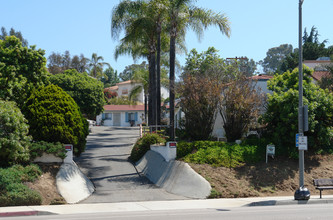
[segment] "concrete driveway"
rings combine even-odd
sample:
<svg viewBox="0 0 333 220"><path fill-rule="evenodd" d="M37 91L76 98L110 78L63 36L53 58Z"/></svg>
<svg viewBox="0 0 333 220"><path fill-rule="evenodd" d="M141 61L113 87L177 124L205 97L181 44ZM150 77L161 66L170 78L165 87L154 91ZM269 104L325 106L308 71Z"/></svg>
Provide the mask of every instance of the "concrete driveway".
<svg viewBox="0 0 333 220"><path fill-rule="evenodd" d="M144 201L159 201L168 200L187 199L184 197L168 193L163 189L157 187L149 181L146 177L140 176L133 165L128 160L132 147L139 136L139 129L136 127L111 127L97 126L92 128L92 132L88 137L86 151L79 157L74 159L84 174L94 183L96 190L94 194L80 203L94 203L117 202Z"/></svg>

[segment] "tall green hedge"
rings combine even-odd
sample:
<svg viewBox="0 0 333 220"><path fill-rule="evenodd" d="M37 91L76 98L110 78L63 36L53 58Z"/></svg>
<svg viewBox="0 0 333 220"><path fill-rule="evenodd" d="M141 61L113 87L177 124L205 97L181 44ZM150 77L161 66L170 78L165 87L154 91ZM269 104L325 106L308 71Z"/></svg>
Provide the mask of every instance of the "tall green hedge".
<svg viewBox="0 0 333 220"><path fill-rule="evenodd" d="M0 100L0 166L6 166L15 163L24 162L29 160L29 145L32 138L28 136L29 128L26 122L27 122L20 110L14 102Z"/></svg>
<svg viewBox="0 0 333 220"><path fill-rule="evenodd" d="M78 106L72 98L58 86L52 84L35 91L27 101L23 111L29 122L30 128L30 133L35 141L58 142L69 144L73 144L74 148L74 154L78 156L85 150L86 138L89 132L88 129L88 123L85 118L83 118Z"/></svg>

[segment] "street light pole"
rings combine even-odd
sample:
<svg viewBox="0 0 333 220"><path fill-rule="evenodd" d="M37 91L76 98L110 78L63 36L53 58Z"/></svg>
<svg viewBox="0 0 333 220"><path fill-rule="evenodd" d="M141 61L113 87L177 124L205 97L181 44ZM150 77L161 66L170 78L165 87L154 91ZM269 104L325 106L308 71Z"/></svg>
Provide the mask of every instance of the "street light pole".
<svg viewBox="0 0 333 220"><path fill-rule="evenodd" d="M299 98L298 119L298 135L300 136L304 136L304 117L303 96L303 68L302 59L303 61L302 52L302 5L304 1L305 0L299 0ZM304 149L300 149L300 146L299 149L299 188L295 193L295 199L298 200L308 200L310 197L310 193L307 188L304 187Z"/></svg>
<svg viewBox="0 0 333 220"><path fill-rule="evenodd" d="M299 0L299 98L298 119L298 124L299 136L303 136L304 131L303 118L303 69L302 62L303 58L302 53L302 5L304 0ZM299 150L299 186L302 187L304 186L304 150Z"/></svg>

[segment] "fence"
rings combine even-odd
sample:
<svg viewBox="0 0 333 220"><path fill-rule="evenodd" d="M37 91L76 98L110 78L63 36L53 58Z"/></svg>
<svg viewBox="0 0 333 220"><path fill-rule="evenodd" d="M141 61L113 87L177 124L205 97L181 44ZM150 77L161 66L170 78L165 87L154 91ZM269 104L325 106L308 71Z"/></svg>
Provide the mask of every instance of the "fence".
<svg viewBox="0 0 333 220"><path fill-rule="evenodd" d="M142 124L140 124L140 138L146 134L149 133L158 132L156 131L161 132L167 132L165 133L169 132L166 130L170 127L167 125L156 125L146 126L142 126Z"/></svg>

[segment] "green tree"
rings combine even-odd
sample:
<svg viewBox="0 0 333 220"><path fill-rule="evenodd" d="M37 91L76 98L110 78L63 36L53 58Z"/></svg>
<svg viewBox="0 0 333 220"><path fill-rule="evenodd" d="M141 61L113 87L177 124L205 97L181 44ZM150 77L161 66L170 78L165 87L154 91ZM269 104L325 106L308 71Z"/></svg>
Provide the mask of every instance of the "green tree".
<svg viewBox="0 0 333 220"><path fill-rule="evenodd" d="M63 54L52 52L48 58L48 70L52 75L62 73L66 70L69 69L76 69L77 71L82 73L88 70L88 59L83 56L85 55L81 54L80 56L76 55L75 54L72 58L69 51L65 51L64 54Z"/></svg>
<svg viewBox="0 0 333 220"><path fill-rule="evenodd" d="M0 40L0 99L15 101L20 108L30 95L33 90L48 83L48 75L46 67L46 60L44 56L45 52L40 49L36 50L34 45L29 48L23 47L21 41L14 36L5 37L5 40Z"/></svg>
<svg viewBox="0 0 333 220"><path fill-rule="evenodd" d="M25 38L24 40L22 33L19 31L15 31L12 27L10 30L9 35L7 32L5 27L1 27L0 41L1 40L6 40L4 39L8 36L14 36L21 40L23 46L26 47L28 47L28 42Z"/></svg>
<svg viewBox="0 0 333 220"><path fill-rule="evenodd" d="M3 166L9 165L15 163L25 162L29 160L29 147L31 139L31 136L28 136L29 128L27 121L24 117L20 110L14 102L8 101L4 101L0 99L0 165Z"/></svg>
<svg viewBox="0 0 333 220"><path fill-rule="evenodd" d="M98 56L95 52L94 54L93 52L92 57L89 61L89 63L88 65L90 69L90 75L94 77L95 78L100 79L105 76L103 72L103 67L106 66L110 68L111 67L109 63L105 62L104 61L103 63L104 59L102 56Z"/></svg>
<svg viewBox="0 0 333 220"><path fill-rule="evenodd" d="M73 98L80 108L81 112L85 115L90 119L95 119L97 115L103 112L103 107L105 103L104 99L103 88L103 84L99 81L91 77L86 73L79 73L74 68L70 70L66 70L63 74L58 74L50 76L50 81L54 84L59 86L65 91Z"/></svg>
<svg viewBox="0 0 333 220"><path fill-rule="evenodd" d="M75 102L74 99L59 87L51 84L34 92L27 101L23 109L23 112L29 122L30 128L29 132L35 141L43 141L55 143L60 142L66 144L73 144L74 150L74 154L78 156L85 150L86 140L88 133L88 122L82 115L78 106Z"/></svg>
<svg viewBox="0 0 333 220"><path fill-rule="evenodd" d="M101 80L104 85L104 89L105 88L116 85L116 83L120 83L118 82L120 81L116 70L115 70L111 67L107 69L104 72L105 77L101 77L103 78Z"/></svg>
<svg viewBox="0 0 333 220"><path fill-rule="evenodd" d="M218 26L222 34L224 34L229 37L230 33L230 28L228 18L224 15L220 13L216 13L211 10L208 10L196 7L190 3L194 2L190 0L170 0L170 4L168 8L168 21L170 40L170 77L169 75L170 83L170 137L173 141L175 137L174 124L174 111L175 89L175 71L176 49L176 40L179 35L184 36L187 28L191 28L199 37L204 33L204 29L211 25L215 25Z"/></svg>
<svg viewBox="0 0 333 220"><path fill-rule="evenodd" d="M307 33L306 28L305 28L303 36L303 60L315 60L320 57L328 57L332 55L333 55L333 50L332 46L327 48L325 46L326 42L327 44L327 39L322 42L319 41L319 34L317 29L313 26L309 34ZM295 49L294 52L285 57L284 61L282 63L281 68L281 72L284 72L288 70L291 71L298 66L298 49Z"/></svg>
<svg viewBox="0 0 333 220"><path fill-rule="evenodd" d="M266 57L258 63L263 67L263 71L267 74L272 75L279 71L283 61L286 57L287 56L293 52L293 46L289 44L283 44L279 46L271 48L266 52Z"/></svg>
<svg viewBox="0 0 333 220"><path fill-rule="evenodd" d="M274 78L268 81L268 89L272 90L274 94L268 94L267 110L261 120L264 124L267 124L268 136L277 147L278 153L293 156L297 154L295 144L295 135L298 131L298 70L296 67L292 72L288 71L280 75L275 75ZM309 145L309 150L312 152L321 152L319 151L333 152L332 140L333 136L332 132L333 118L333 95L320 88L312 82L311 77L312 71L307 67L303 65L304 73L303 87L304 105L308 105L309 125L309 131L305 133L308 137Z"/></svg>

